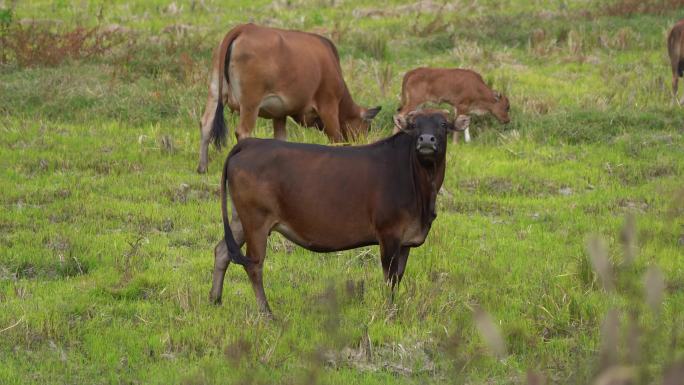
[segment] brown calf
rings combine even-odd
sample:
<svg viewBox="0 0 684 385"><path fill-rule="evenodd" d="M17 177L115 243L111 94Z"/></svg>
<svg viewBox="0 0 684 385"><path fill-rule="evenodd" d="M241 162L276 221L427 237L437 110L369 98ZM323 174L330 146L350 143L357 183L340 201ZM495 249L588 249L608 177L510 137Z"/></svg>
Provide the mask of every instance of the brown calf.
<svg viewBox="0 0 684 385"><path fill-rule="evenodd" d="M669 33L668 38L668 51L670 59L672 72L672 88L673 94L678 103L681 105L683 103L677 99L678 91L678 79L684 75L684 19L675 24Z"/></svg>
<svg viewBox="0 0 684 385"><path fill-rule="evenodd" d="M249 138L238 142L226 159L221 182L221 195L224 237L215 248L215 262L210 299L217 303L221 300L224 277L230 261L243 265L250 279L261 311L270 313L262 282L262 272L268 235L274 230L306 249L319 252L329 252L379 244L385 279L394 287L402 280L410 248L423 244L436 216L435 199L444 179L447 132L465 127L468 117L451 123L444 112L420 111L401 117L401 132L391 137L369 145L348 147L333 147L310 144L290 143L278 140ZM226 181L233 204L233 224L228 222ZM239 248L246 242L248 251L244 256Z"/></svg>
<svg viewBox="0 0 684 385"><path fill-rule="evenodd" d="M236 132L238 140L249 137L258 116L273 120L274 138L286 140L286 118L289 116L302 125L316 125L323 129L332 142L339 142L347 138L367 131L370 121L381 108L368 109L360 107L353 101L342 76L338 53L333 43L324 37L310 33L262 27L245 23L230 30L215 51L212 60L213 65L207 102L201 122L201 140L198 173L206 173L208 144L212 140L218 149L225 142L226 130L223 113L224 103L233 111L238 111L240 117Z"/></svg>
<svg viewBox="0 0 684 385"><path fill-rule="evenodd" d="M500 122L505 124L510 121L509 115L510 105L507 98L489 88L478 73L470 70L460 69L430 68L417 68L406 73L403 79L401 98L401 105L398 110L398 116L404 116L425 103L447 103L454 107L459 115L492 113ZM465 127L465 141L470 142L469 128ZM457 142L457 133L454 133L453 140ZM395 133L400 129L396 126Z"/></svg>

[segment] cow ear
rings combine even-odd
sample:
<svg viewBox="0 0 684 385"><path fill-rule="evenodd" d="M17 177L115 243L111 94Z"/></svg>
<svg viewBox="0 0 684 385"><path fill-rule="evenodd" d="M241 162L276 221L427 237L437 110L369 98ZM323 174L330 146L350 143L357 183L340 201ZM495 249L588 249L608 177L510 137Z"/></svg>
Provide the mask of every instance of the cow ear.
<svg viewBox="0 0 684 385"><path fill-rule="evenodd" d="M366 120L371 120L380 112L381 108L381 106L376 106L378 107L368 109L363 112L362 114L362 118Z"/></svg>

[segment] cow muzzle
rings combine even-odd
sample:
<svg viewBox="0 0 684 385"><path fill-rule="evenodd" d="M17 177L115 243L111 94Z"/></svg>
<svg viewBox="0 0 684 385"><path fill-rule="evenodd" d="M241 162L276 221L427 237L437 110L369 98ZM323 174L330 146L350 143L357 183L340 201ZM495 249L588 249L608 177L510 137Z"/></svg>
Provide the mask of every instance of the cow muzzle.
<svg viewBox="0 0 684 385"><path fill-rule="evenodd" d="M434 135L428 134L423 134L418 137L416 146L416 150L422 155L431 155L437 152L437 141Z"/></svg>

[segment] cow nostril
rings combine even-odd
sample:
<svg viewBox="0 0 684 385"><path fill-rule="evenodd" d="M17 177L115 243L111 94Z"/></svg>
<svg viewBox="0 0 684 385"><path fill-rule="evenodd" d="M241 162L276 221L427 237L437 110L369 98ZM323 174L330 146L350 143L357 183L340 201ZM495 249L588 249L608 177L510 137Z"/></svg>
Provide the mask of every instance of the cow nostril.
<svg viewBox="0 0 684 385"><path fill-rule="evenodd" d="M435 137L431 137L430 140L430 142L434 143L436 140L436 138Z"/></svg>

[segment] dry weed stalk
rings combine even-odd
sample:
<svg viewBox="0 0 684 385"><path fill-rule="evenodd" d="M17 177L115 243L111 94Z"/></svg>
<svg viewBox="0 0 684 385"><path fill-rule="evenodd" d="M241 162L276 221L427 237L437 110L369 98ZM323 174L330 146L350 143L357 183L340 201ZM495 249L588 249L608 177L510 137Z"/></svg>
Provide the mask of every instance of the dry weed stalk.
<svg viewBox="0 0 684 385"><path fill-rule="evenodd" d="M592 236L587 243L587 249L595 272L598 276L605 290L610 291L614 288L614 284L613 267L608 257L608 248L605 240L598 236Z"/></svg>
<svg viewBox="0 0 684 385"><path fill-rule="evenodd" d="M634 213L628 213L625 219L624 225L620 233L620 238L623 248L623 261L626 266L628 266L632 264L636 258L637 254L637 243L636 220Z"/></svg>
<svg viewBox="0 0 684 385"><path fill-rule="evenodd" d="M655 314L659 314L663 300L664 300L665 284L664 277L659 268L655 265L651 265L648 269L644 276L644 282L645 298L646 302Z"/></svg>
<svg viewBox="0 0 684 385"><path fill-rule="evenodd" d="M0 63L15 62L22 67L49 66L57 66L67 59L76 60L85 59L100 56L111 51L115 47L123 43L126 39L125 34L117 29L102 29L98 27L90 28L78 27L72 30L61 30L52 26L38 23L29 23L25 25L14 23L4 29L0 43Z"/></svg>
<svg viewBox="0 0 684 385"><path fill-rule="evenodd" d="M653 371L649 368L655 364L654 348L663 344L661 337L667 335L662 332L662 325L655 324L651 325L643 320L651 319L643 312L644 304L648 305L655 315L659 316L664 299L666 286L663 274L656 265L651 265L643 276L643 296L639 294L638 286L629 270L634 271L635 261L638 252L636 238L637 228L634 214L628 214L620 234L620 239L624 254L624 263L617 272L622 276L620 280L613 276L612 267L607 257L608 251L605 242L596 236L589 241L588 248L597 275L605 282L621 282L615 291L615 295L619 294L627 301L623 306L609 310L601 327L601 348L599 354L599 370L593 383L595 385L654 383ZM677 345L678 322L674 319L671 333L672 347ZM677 371L676 364L664 372L664 384L670 385L671 371ZM621 317L626 319L625 326L621 327ZM621 356L620 345L624 348ZM680 384L683 377L675 384Z"/></svg>
<svg viewBox="0 0 684 385"><path fill-rule="evenodd" d="M500 359L506 357L506 347L504 339L500 329L495 323L492 317L485 311L478 306L474 310L474 320L477 328L480 334L483 338L487 346L495 357Z"/></svg>
<svg viewBox="0 0 684 385"><path fill-rule="evenodd" d="M377 67L375 69L376 81L379 87L382 96L385 97L388 90L393 80L393 74L392 67L389 63L385 63L379 71Z"/></svg>
<svg viewBox="0 0 684 385"><path fill-rule="evenodd" d="M684 6L684 0L616 0L604 6L600 10L598 14L612 16L630 16L636 14L663 14Z"/></svg>

